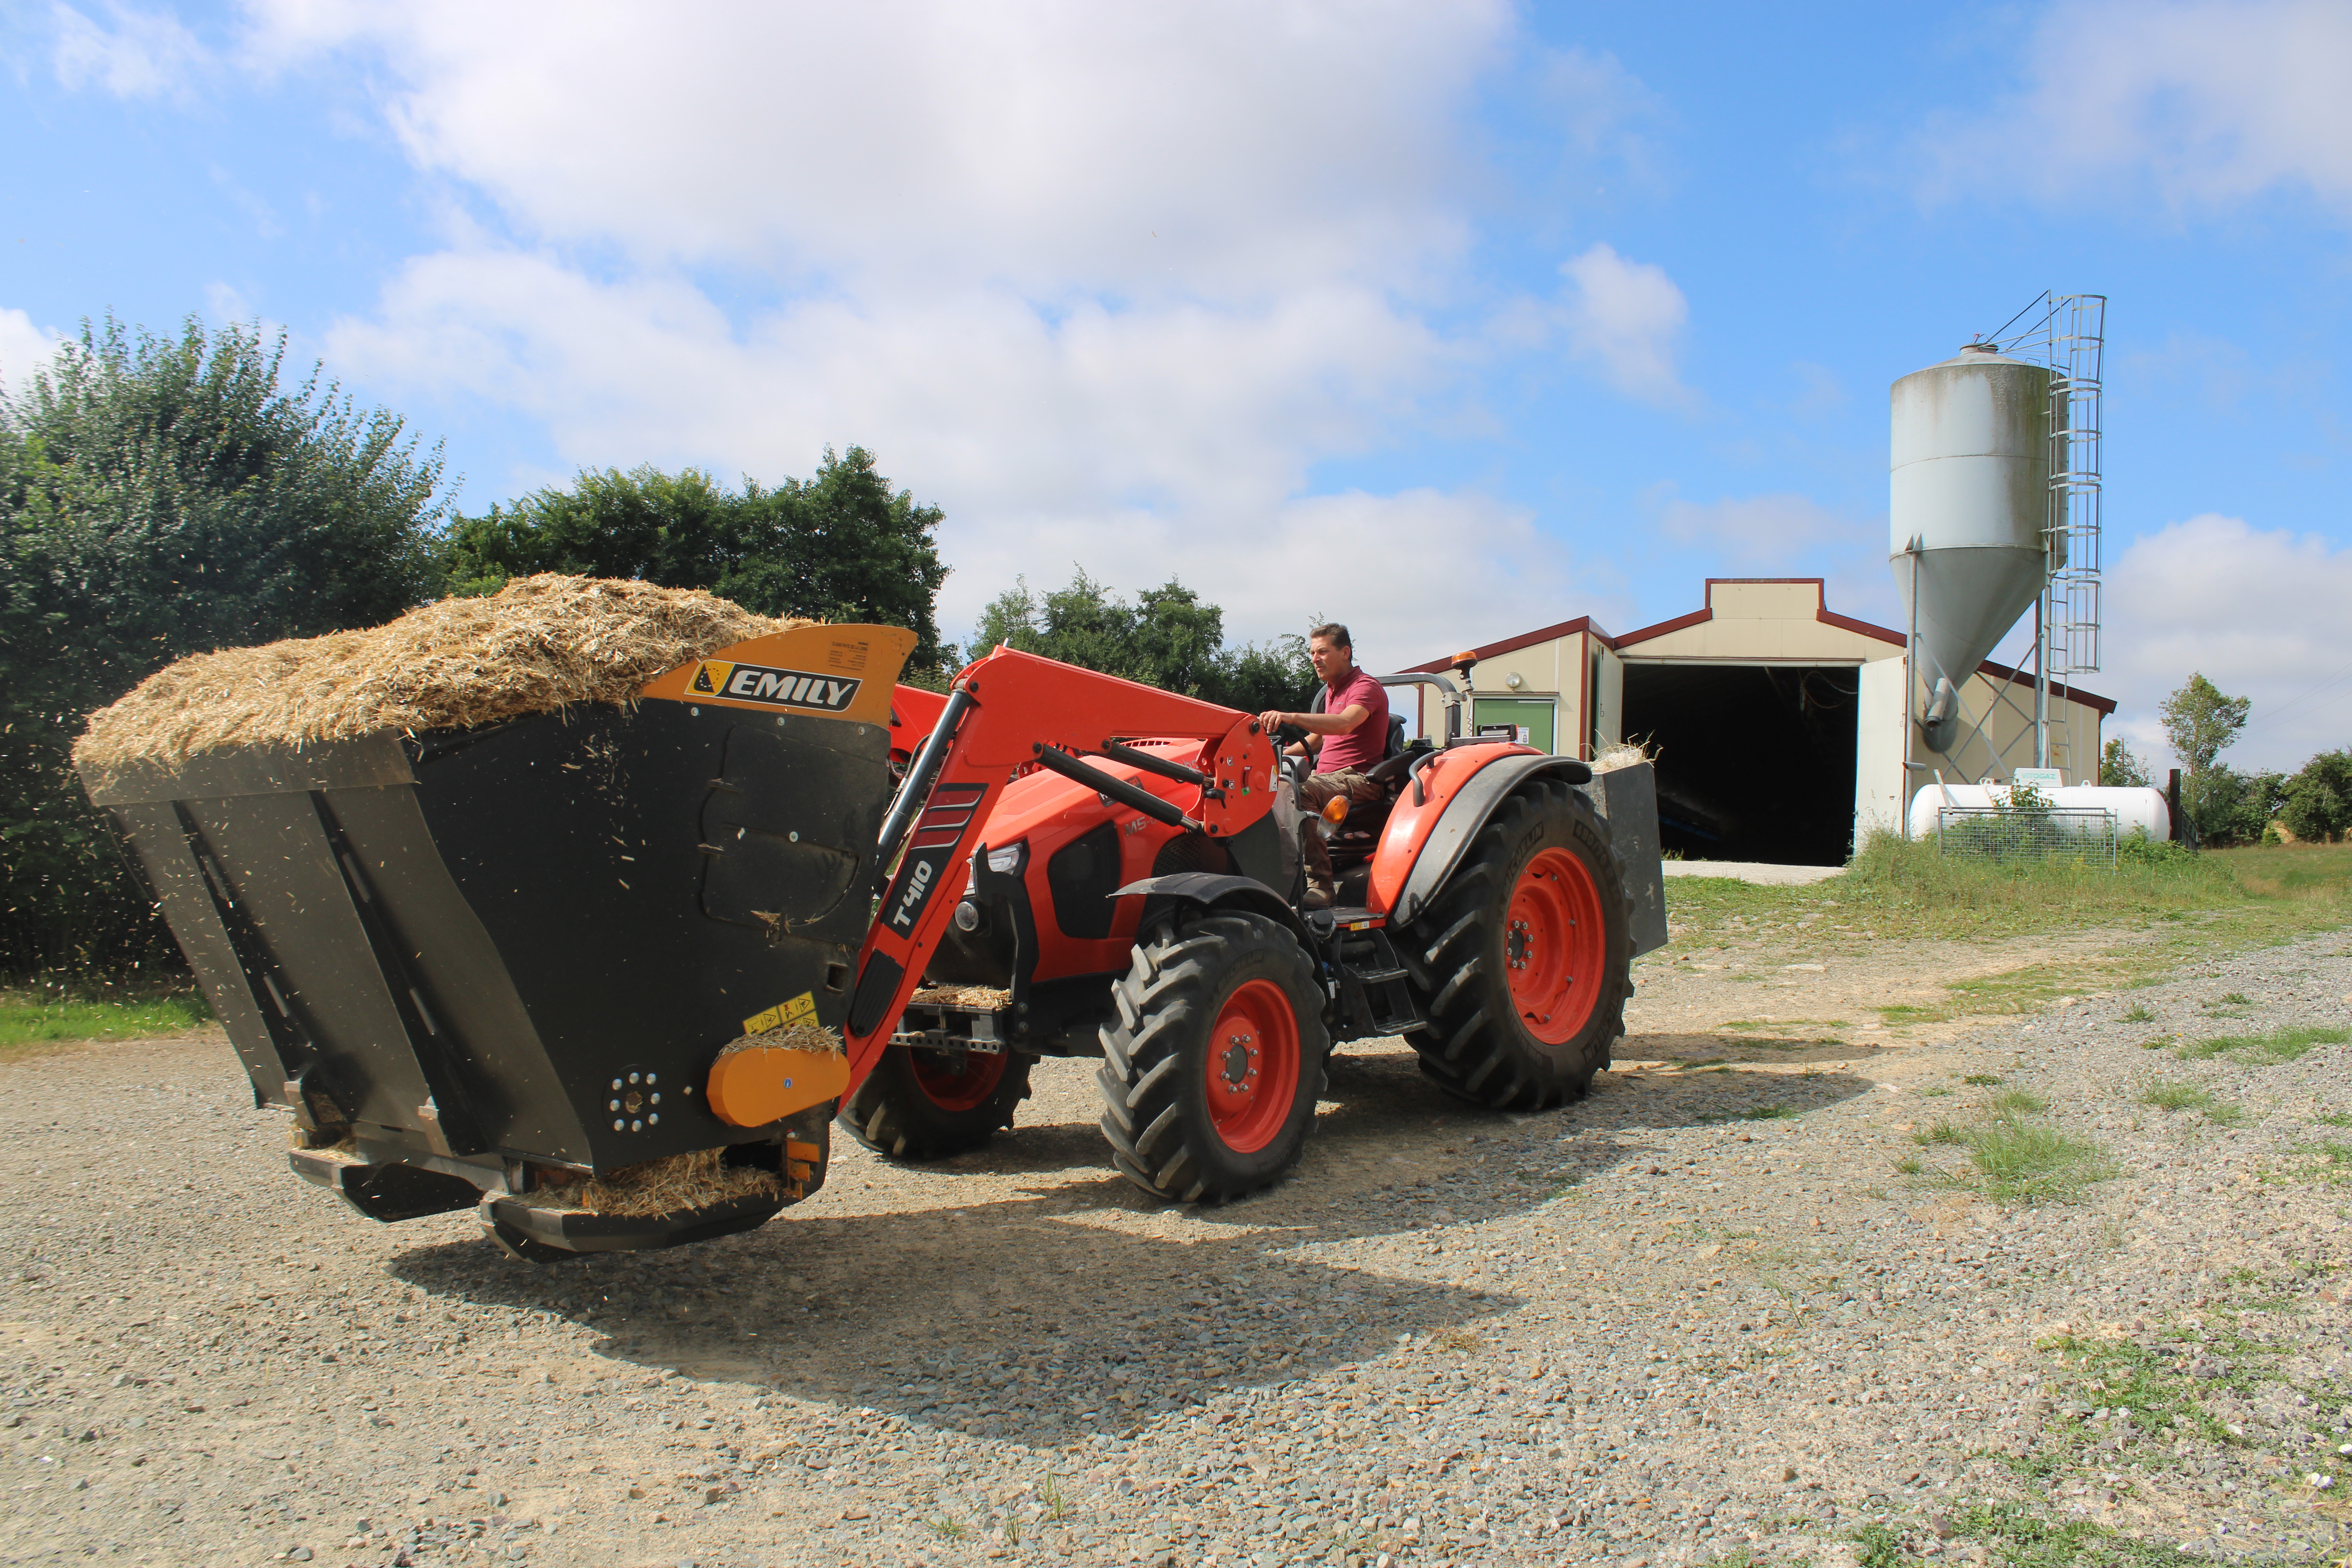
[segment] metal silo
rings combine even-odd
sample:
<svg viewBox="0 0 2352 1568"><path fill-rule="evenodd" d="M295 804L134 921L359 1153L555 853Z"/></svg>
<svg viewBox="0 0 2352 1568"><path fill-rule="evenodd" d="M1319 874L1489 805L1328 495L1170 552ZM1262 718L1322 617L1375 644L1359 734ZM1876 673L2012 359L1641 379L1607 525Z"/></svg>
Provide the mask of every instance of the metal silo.
<svg viewBox="0 0 2352 1568"><path fill-rule="evenodd" d="M1917 682L1928 694L1919 723L1928 748L1948 752L1956 738L1958 690L2041 592L2051 571L2063 564L2063 537L2049 535L2052 430L2053 376L2050 368L2005 356L1990 344L1971 343L1954 358L1896 380L1891 390L1890 563L1911 619Z"/></svg>

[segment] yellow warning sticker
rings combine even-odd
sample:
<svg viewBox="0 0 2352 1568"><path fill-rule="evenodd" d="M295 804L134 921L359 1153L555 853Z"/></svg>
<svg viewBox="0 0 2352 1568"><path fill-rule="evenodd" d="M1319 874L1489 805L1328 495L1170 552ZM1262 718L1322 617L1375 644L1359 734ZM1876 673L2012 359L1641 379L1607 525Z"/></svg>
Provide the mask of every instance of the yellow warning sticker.
<svg viewBox="0 0 2352 1568"><path fill-rule="evenodd" d="M817 1011L813 992L804 992L800 996L771 1007L742 1021L745 1035L756 1035L813 1020Z"/></svg>
<svg viewBox="0 0 2352 1568"><path fill-rule="evenodd" d="M724 690L725 685L734 668L733 663L727 661L705 660L700 662L688 685L688 692L694 695L717 696Z"/></svg>

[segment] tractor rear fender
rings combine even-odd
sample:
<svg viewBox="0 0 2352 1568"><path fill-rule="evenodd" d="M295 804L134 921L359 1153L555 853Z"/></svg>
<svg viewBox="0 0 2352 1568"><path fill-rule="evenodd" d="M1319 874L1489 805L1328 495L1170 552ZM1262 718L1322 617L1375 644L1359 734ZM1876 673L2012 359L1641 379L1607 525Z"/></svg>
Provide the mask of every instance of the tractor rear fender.
<svg viewBox="0 0 2352 1568"><path fill-rule="evenodd" d="M1274 920L1291 931L1309 952L1314 951L1314 942L1298 916L1272 889L1250 878L1203 872L1187 872L1141 879L1124 885L1110 896L1114 899L1154 896L1202 908L1241 910Z"/></svg>
<svg viewBox="0 0 2352 1568"><path fill-rule="evenodd" d="M1402 848L1410 854L1409 868L1387 910L1398 925L1408 924L1434 899L1454 873L1469 846L1505 800L1517 788L1541 775L1572 784L1583 784L1592 777L1589 765L1576 759L1496 748L1496 754L1477 763L1475 771L1455 784L1438 816L1416 845L1381 845L1381 858ZM1375 866L1374 886L1389 882L1388 868ZM1454 769L1471 759L1465 756L1446 765Z"/></svg>

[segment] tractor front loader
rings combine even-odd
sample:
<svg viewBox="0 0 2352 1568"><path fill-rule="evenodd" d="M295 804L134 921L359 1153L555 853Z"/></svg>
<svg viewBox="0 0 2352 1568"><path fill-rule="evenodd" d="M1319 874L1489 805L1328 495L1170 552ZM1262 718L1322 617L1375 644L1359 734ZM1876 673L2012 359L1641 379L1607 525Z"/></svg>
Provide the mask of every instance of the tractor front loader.
<svg viewBox="0 0 2352 1568"><path fill-rule="evenodd" d="M895 685L914 636L892 626L803 626L734 645L660 675L631 704L290 747L258 745L85 773L92 801L110 812L264 1104L292 1112L294 1171L383 1222L471 1207L496 1243L525 1258L673 1246L755 1226L822 1186L835 1120L887 1155L919 1159L974 1147L1007 1123L1042 1056L1097 1056L1113 1158L1139 1186L1182 1201L1219 1201L1266 1185L1298 1160L1333 1041L1402 1033L1444 1089L1478 1105L1535 1109L1582 1092L1619 1032L1631 955L1664 941L1647 773L1596 816L1586 764L1453 732L1381 763L1391 798L1340 825L1301 816L1278 745L1250 716L1007 649L968 666L945 698ZM1344 908L1301 910L1301 834L1334 831Z"/></svg>

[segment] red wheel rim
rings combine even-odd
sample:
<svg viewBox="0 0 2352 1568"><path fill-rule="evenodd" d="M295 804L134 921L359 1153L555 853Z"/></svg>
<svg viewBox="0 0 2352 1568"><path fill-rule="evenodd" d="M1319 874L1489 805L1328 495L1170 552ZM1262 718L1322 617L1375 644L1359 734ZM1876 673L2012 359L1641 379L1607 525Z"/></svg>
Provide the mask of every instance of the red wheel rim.
<svg viewBox="0 0 2352 1568"><path fill-rule="evenodd" d="M1544 1044L1562 1045L1581 1031L1598 1003L1606 957L1606 925L1598 892L1586 865L1567 849L1556 847L1542 850L1523 869L1510 897L1504 937L1504 953L1510 993L1523 1027Z"/></svg>
<svg viewBox="0 0 2352 1568"><path fill-rule="evenodd" d="M944 1111L970 1111L985 1102L995 1092L1004 1075L1007 1058L1003 1054L937 1050L917 1047L908 1049L915 1081L926 1098Z"/></svg>
<svg viewBox="0 0 2352 1568"><path fill-rule="evenodd" d="M1278 984L1263 978L1245 981L1223 1003L1209 1037L1204 1065L1208 1105L1216 1132L1231 1151L1247 1153L1265 1148L1277 1137L1293 1110L1299 1077L1299 1034L1289 996Z"/></svg>

